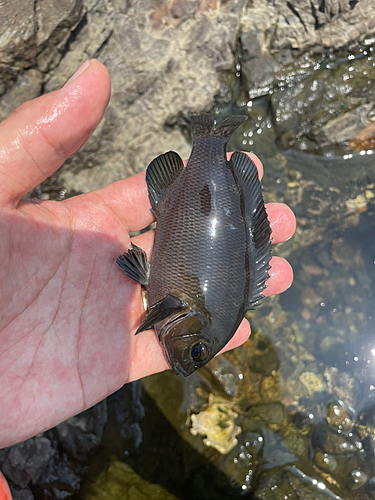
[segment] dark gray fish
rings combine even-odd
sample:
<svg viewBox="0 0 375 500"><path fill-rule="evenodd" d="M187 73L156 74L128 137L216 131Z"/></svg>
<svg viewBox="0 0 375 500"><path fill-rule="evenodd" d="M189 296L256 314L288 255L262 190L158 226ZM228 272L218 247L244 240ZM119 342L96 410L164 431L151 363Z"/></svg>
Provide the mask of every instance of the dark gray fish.
<svg viewBox="0 0 375 500"><path fill-rule="evenodd" d="M245 153L234 153L228 162L226 155L227 142L236 128L246 120L246 116L231 116L215 128L213 115L191 115L193 134L193 147L186 169L178 153L171 151L156 158L147 167L146 178L151 206L157 222L152 257L149 265L145 252L134 245L116 261L129 277L137 281L147 289L149 311L136 333L155 328L169 364L175 372L187 376L204 365L227 344L236 331L247 311L258 304L267 279L271 254L271 231L264 204L256 166Z"/></svg>

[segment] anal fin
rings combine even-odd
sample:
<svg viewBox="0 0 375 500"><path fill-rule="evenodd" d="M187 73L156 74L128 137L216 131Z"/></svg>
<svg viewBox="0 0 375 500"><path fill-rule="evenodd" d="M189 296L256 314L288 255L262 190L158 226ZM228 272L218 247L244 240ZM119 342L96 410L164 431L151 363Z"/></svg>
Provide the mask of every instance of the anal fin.
<svg viewBox="0 0 375 500"><path fill-rule="evenodd" d="M252 309L259 304L259 300L263 297L263 291L266 287L265 283L269 276L271 253L271 229L263 200L261 184L258 177L258 171L254 163L246 154L237 152L232 155L231 160L233 162L234 172L244 197L245 211L250 237L252 242L250 254L251 284L250 284L248 309Z"/></svg>
<svg viewBox="0 0 375 500"><path fill-rule="evenodd" d="M132 243L132 248L123 254L116 258L116 262L120 268L124 270L128 277L146 287L148 283L149 274L149 270L150 266L145 251L138 247Z"/></svg>

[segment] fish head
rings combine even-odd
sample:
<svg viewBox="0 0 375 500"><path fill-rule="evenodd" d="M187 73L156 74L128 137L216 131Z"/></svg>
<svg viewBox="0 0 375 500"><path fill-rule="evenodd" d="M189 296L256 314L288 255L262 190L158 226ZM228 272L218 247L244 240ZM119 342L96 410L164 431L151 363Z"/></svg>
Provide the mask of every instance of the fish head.
<svg viewBox="0 0 375 500"><path fill-rule="evenodd" d="M214 348L211 323L211 319L203 313L193 309L189 309L184 311L179 311L174 314L166 321L161 329L159 337L168 361L175 373L181 373L186 377L209 362L217 352Z"/></svg>

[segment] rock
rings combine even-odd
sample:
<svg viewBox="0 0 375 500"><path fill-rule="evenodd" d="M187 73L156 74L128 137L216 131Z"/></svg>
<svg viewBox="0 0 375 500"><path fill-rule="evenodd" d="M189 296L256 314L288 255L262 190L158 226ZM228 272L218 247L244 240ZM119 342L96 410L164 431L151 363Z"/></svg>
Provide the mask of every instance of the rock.
<svg viewBox="0 0 375 500"><path fill-rule="evenodd" d="M363 140L359 135L363 129L371 123L368 117L369 112L375 107L375 102L361 105L346 113L344 113L331 120L316 131L312 131L310 135L316 141L323 147L334 144L348 143L351 141L357 141L360 143L365 143L365 137L369 134L363 130L362 134ZM359 143L355 148L358 150ZM362 146L360 149L364 149Z"/></svg>
<svg viewBox="0 0 375 500"><path fill-rule="evenodd" d="M236 43L240 38L240 60L250 96L262 95L282 81L285 64L292 64L308 48L318 52L326 46L340 47L349 41L360 40L372 33L375 24L371 0L333 0L324 3L278 0L272 3L255 0L244 9L241 0L219 3L215 1L189 2L161 0L153 5L145 0L133 3L116 0L63 0L39 0L35 5L29 0L18 13L18 3L7 2L2 8L3 37L0 49L1 60L5 62L0 73L0 95L8 90L0 104L0 117L4 118L23 99L60 87L87 57L97 57L107 66L112 78L113 91L111 103L103 122L85 147L67 163L59 173L61 182L68 191L88 191L145 169L151 158L173 147L186 159L190 151L185 132L188 128L187 119L190 111L210 111L220 90L222 73L232 70L238 57ZM319 134L320 122L324 125L326 118L306 119L330 90L326 84L319 86L313 97L301 91L297 77L291 99L281 89L273 100L275 116L279 118L278 132L284 145L293 144L301 134ZM341 87L325 112L331 118L342 105ZM357 97L355 107L365 104L363 97ZM326 136L338 127L327 125ZM299 103L312 102L306 111ZM366 85L358 95L369 95ZM24 69L31 69L37 73L24 74ZM29 91L22 96L25 87Z"/></svg>
<svg viewBox="0 0 375 500"><path fill-rule="evenodd" d="M359 132L355 136L351 143L352 148L356 151L360 151L365 150L374 149L375 145L375 122L371 122L369 125Z"/></svg>
<svg viewBox="0 0 375 500"><path fill-rule="evenodd" d="M364 472L359 469L354 469L349 473L348 480L349 484L349 488L353 490L356 490L360 488L366 483L369 478L368 477Z"/></svg>
<svg viewBox="0 0 375 500"><path fill-rule="evenodd" d="M26 488L30 482L35 484L52 458L56 453L56 449L52 446L51 442L48 438L37 436L10 448L6 459L3 463L2 469L7 479L16 485L22 488Z"/></svg>
<svg viewBox="0 0 375 500"><path fill-rule="evenodd" d="M351 432L355 423L355 418L353 412L340 400L336 401L330 401L327 405L327 410L326 419L328 424L336 428L338 431L346 433Z"/></svg>
<svg viewBox="0 0 375 500"><path fill-rule="evenodd" d="M36 3L36 15L38 24L37 29L37 45L38 49L37 62L38 67L41 71L45 72L55 67L59 64L64 53L70 45L70 37L72 32L77 26L80 21L84 21L84 10L82 0L38 0ZM50 90L46 87L45 91ZM48 80L52 77L49 76Z"/></svg>
<svg viewBox="0 0 375 500"><path fill-rule="evenodd" d="M6 95L6 99L0 100L0 121L5 118L26 100L30 100L40 95L42 89L43 79L43 75L38 69L29 69L22 73L18 78L16 82Z"/></svg>
<svg viewBox="0 0 375 500"><path fill-rule="evenodd" d="M99 58L108 68L112 78L112 97L110 107L104 119L100 132L93 137L81 152L69 161L69 165L62 175L67 186L78 185L80 190L88 190L145 169L151 159L173 147L186 159L190 151L187 142L177 125L180 116L186 121L190 110L210 110L220 87L219 71L232 69L239 22L238 13L239 2L213 8L211 16L196 3L194 9L184 11L184 22L180 22L169 9L167 1L150 8L149 3L144 0L135 3L124 9L121 2L113 2L114 18L113 30L107 42L100 51ZM80 33L74 43L80 43L81 37ZM125 51L119 51L117 47L124 47ZM82 172L82 164L87 166ZM148 36L143 36L146 29Z"/></svg>
<svg viewBox="0 0 375 500"><path fill-rule="evenodd" d="M177 500L177 498L159 485L150 483L137 474L130 466L120 461L114 460L110 465L107 471L105 471L98 477L96 481L88 485L82 496L83 500L94 500L98 498L105 500L147 500L151 499L156 500Z"/></svg>
<svg viewBox="0 0 375 500"><path fill-rule="evenodd" d="M328 0L323 3L317 0L311 2L307 0L295 0L287 2L283 0L276 0L275 5L278 12L278 17L271 45L273 51L279 51L284 48L299 49L306 49L315 45L320 45L324 47L342 47L352 40L363 39L375 30L375 15L369 14L373 9L373 0L361 0L354 2L347 0Z"/></svg>
<svg viewBox="0 0 375 500"><path fill-rule="evenodd" d="M242 31L240 38L240 51L241 71L247 82L247 87L249 90L249 95L252 99L258 95L262 95L266 93L274 82L274 73L278 70L278 66L274 59L266 52L262 51L261 46L258 39L258 35L256 31Z"/></svg>
<svg viewBox="0 0 375 500"><path fill-rule="evenodd" d="M317 424L314 429L312 437L312 444L314 448L318 448L326 453L336 456L345 455L351 455L354 453L358 452L358 449L353 441L346 437L336 432L331 428L322 424Z"/></svg>
<svg viewBox="0 0 375 500"><path fill-rule="evenodd" d="M55 428L54 431L59 443L67 454L76 461L86 461L91 453L100 446L105 425L107 421L107 408L106 399L96 405L92 408L66 421Z"/></svg>
<svg viewBox="0 0 375 500"><path fill-rule="evenodd" d="M71 29L80 18L83 8L83 4L82 0L37 0L35 8L38 23L37 36L37 44L39 48L48 41L56 40L52 37L58 32L62 32L66 28Z"/></svg>
<svg viewBox="0 0 375 500"><path fill-rule="evenodd" d="M31 490L28 488L21 489L11 488L12 498L14 500L34 500L34 496Z"/></svg>
<svg viewBox="0 0 375 500"><path fill-rule="evenodd" d="M25 68L31 67L35 62L37 52L36 35L36 19L34 11L34 0L27 0L24 2L3 2L0 6L0 31L1 35L0 42L0 95L4 94L7 89L12 86L18 75Z"/></svg>
<svg viewBox="0 0 375 500"><path fill-rule="evenodd" d="M236 437L241 433L241 428L234 423L238 415L233 409L233 404L224 399L219 396L214 396L210 394L207 407L198 414L191 414L191 426L190 431L193 436L199 435L204 436L203 442L206 446L214 448L222 454L226 454L237 445L237 441Z"/></svg>

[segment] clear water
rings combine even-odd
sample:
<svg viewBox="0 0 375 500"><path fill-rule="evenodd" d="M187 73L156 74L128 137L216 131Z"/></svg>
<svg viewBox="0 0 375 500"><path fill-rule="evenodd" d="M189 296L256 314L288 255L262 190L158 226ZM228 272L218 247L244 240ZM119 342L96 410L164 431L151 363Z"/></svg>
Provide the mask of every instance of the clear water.
<svg viewBox="0 0 375 500"><path fill-rule="evenodd" d="M310 138L312 130L328 120L328 116L352 109L373 97L373 73L372 48L355 46L342 55L327 54L317 59L306 59L303 65L281 76L277 87L259 90L255 98L242 86L239 69L223 81L223 91L215 110L219 119L233 112L246 112L250 119L230 143L231 149L253 151L261 158L265 169L263 184L266 201L286 202L296 212L298 228L293 239L275 248L274 254L286 257L294 267L294 285L282 295L265 299L262 306L249 316L253 333L247 343L186 380L167 372L144 380L145 417L141 423L143 438L136 451L124 458L119 450L117 454L146 480L161 485L180 499L220 499L225 498L278 499L375 499L375 376L375 155L371 149L355 153L347 143L320 149ZM303 111L301 134L293 135L293 116L277 116L271 95L282 92L285 103L293 102L289 95L302 88L310 86L309 103L318 108L312 113ZM322 90L330 95L321 102ZM102 449L112 449L109 440ZM346 93L342 94L343 85L349 85ZM288 142L293 148L283 149Z"/></svg>

